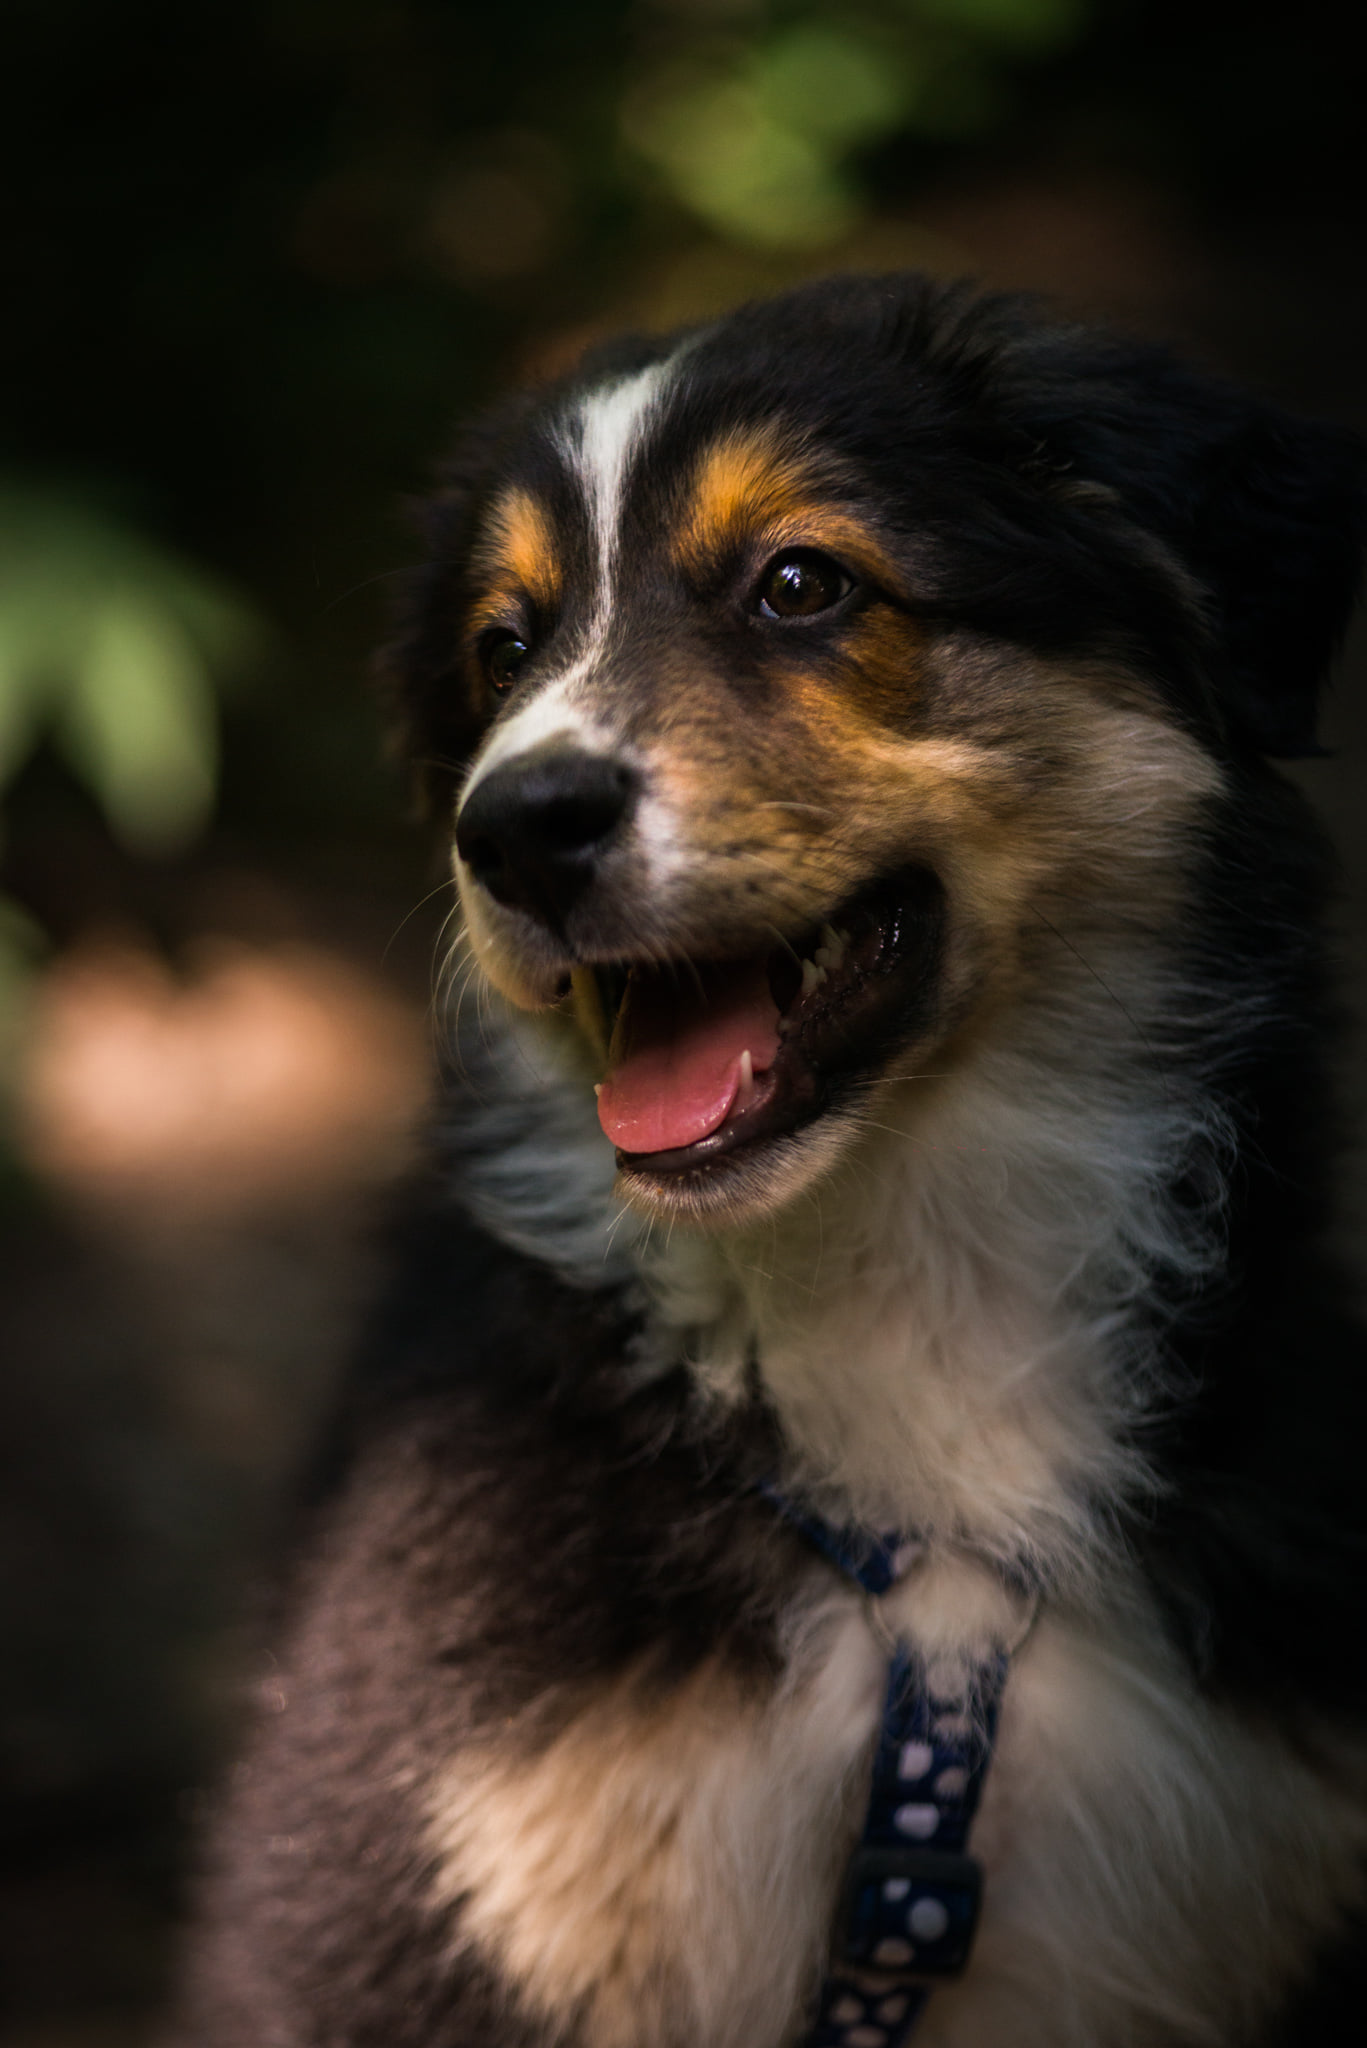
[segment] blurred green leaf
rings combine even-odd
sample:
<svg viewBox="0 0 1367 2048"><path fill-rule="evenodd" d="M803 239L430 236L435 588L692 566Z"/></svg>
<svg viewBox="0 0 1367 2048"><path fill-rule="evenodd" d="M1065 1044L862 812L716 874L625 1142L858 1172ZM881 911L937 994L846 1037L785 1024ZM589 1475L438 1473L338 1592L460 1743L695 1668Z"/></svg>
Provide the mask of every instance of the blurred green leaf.
<svg viewBox="0 0 1367 2048"><path fill-rule="evenodd" d="M773 246L821 244L847 227L853 211L851 200L821 143L794 132L773 116L751 78L731 70L705 75L666 71L650 80L628 105L623 123L630 141L662 173L678 198L693 212L724 234Z"/></svg>
<svg viewBox="0 0 1367 2048"><path fill-rule="evenodd" d="M789 32L757 52L752 72L762 105L770 119L811 140L822 140L841 147L869 139L897 125L908 97L895 54L832 22L814 24Z"/></svg>
<svg viewBox="0 0 1367 2048"><path fill-rule="evenodd" d="M165 854L184 847L208 821L217 773L216 690L263 649L265 629L247 604L210 577L86 505L57 493L0 489L0 790L13 778L43 736L50 736L99 802L114 833L136 853Z"/></svg>
<svg viewBox="0 0 1367 2048"><path fill-rule="evenodd" d="M930 140L964 137L991 125L1005 103L1011 65L1051 53L1085 27L1089 0L917 0L900 8L870 7L861 12L810 0L801 20L775 23L767 9L721 38L678 41L673 58L659 59L628 89L620 112L623 135L687 211L725 239L774 249L820 247L851 231L869 204L852 164L858 150L900 130Z"/></svg>
<svg viewBox="0 0 1367 2048"><path fill-rule="evenodd" d="M176 851L191 841L207 821L213 798L217 764L217 726L212 687L206 665L170 610L131 593L111 596L91 619L82 659L72 675L56 737L73 768L98 795L113 831L135 851L155 854Z"/></svg>

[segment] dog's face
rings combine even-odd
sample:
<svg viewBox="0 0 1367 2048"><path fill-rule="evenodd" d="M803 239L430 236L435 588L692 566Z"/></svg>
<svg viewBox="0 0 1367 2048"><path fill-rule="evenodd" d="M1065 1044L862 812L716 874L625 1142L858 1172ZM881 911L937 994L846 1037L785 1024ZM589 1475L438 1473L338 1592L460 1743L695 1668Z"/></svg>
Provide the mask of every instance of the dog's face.
<svg viewBox="0 0 1367 2048"><path fill-rule="evenodd" d="M455 863L469 936L483 973L517 1005L562 1005L598 1047L600 1119L631 1198L658 1211L735 1215L787 1202L852 1144L882 1090L954 1070L985 1032L1053 1003L1070 954L1123 977L1125 955L1179 924L1198 820L1242 748L1301 736L1309 686L1286 674L1265 689L1208 563L1231 539L1199 533L1199 483L1173 481L1205 456L1197 424L1174 430L1170 371L1034 326L1013 309L936 292L919 281L842 280L625 363L593 366L477 449L439 524L437 556L406 653L411 717L430 756L474 752L455 807ZM1299 668L1320 666L1338 618L1303 632ZM1232 432L1206 395L1210 436Z"/></svg>

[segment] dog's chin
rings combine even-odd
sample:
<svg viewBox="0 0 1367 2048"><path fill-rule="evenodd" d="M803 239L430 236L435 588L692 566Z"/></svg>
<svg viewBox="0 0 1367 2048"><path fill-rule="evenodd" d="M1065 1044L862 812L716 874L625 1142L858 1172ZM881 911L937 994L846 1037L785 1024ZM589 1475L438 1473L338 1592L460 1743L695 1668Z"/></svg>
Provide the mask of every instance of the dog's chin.
<svg viewBox="0 0 1367 2048"><path fill-rule="evenodd" d="M859 1131L858 1112L852 1103L843 1110L830 1108L800 1129L769 1137L755 1136L708 1152L705 1142L670 1154L636 1155L617 1150L618 1172L615 1192L637 1212L678 1222L729 1227L773 1215L826 1178L853 1143Z"/></svg>

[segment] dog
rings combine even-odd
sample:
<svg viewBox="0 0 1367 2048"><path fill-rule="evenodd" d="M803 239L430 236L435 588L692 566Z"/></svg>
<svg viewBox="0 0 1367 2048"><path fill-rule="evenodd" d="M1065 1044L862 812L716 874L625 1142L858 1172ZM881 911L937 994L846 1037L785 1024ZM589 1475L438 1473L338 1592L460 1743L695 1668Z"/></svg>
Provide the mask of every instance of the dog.
<svg viewBox="0 0 1367 2048"><path fill-rule="evenodd" d="M1337 1014L1323 928L1334 872L1306 803L1271 760L1313 750L1317 694L1354 598L1367 502L1363 449L1144 345L1055 322L1026 301L901 275L825 280L686 333L617 343L473 426L444 474L388 671L407 751L451 843L463 928L449 972L450 1062L427 1166L395 1232L392 1279L349 1390L249 1747L221 1804L175 2040L214 2048L1144 2048L1289 2040L1298 2000L1360 1908L1367 1833L1367 1678L1359 1595L1367 1552L1367 1358L1327 1236L1338 1127L1330 1082Z"/></svg>

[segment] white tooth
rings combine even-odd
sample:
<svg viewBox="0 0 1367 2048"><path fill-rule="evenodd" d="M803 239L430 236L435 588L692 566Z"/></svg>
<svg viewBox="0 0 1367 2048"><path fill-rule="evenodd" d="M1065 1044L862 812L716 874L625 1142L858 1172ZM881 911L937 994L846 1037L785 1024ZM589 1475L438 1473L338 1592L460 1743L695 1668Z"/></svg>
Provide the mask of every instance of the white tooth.
<svg viewBox="0 0 1367 2048"><path fill-rule="evenodd" d="M747 1047L740 1056L740 1078L734 1108L741 1109L748 1107L754 1095L753 1065L751 1052Z"/></svg>
<svg viewBox="0 0 1367 2048"><path fill-rule="evenodd" d="M846 937L826 923L821 928L822 949L816 954L817 960L831 966L838 966L844 953ZM829 958L822 959L824 955L829 955Z"/></svg>
<svg viewBox="0 0 1367 2048"><path fill-rule="evenodd" d="M594 1084L593 1091L596 1097L601 1095L603 1084L599 1083L600 1084Z"/></svg>
<svg viewBox="0 0 1367 2048"><path fill-rule="evenodd" d="M839 965L839 956L833 951L825 946L821 946L814 950L814 961L823 969L829 970Z"/></svg>
<svg viewBox="0 0 1367 2048"><path fill-rule="evenodd" d="M817 966L813 961L803 958L800 964L802 977L801 992L803 997L808 996L827 979L824 967Z"/></svg>

